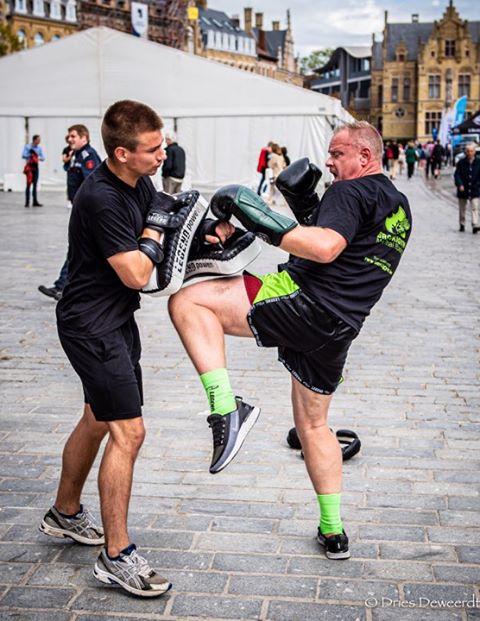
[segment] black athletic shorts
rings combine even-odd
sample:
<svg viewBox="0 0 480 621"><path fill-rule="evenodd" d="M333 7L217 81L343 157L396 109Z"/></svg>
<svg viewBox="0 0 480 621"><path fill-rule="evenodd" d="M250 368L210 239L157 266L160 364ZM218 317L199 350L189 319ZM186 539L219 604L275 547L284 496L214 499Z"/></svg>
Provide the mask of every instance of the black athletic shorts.
<svg viewBox="0 0 480 621"><path fill-rule="evenodd" d="M137 325L133 317L117 329L98 337L76 339L62 334L59 329L59 335L62 346L72 366L80 378L84 389L85 400L91 407L96 419L104 422L134 418L142 415L143 393L141 368L139 362L141 354L141 344Z"/></svg>
<svg viewBox="0 0 480 621"><path fill-rule="evenodd" d="M278 358L292 375L303 385L314 392L327 395L332 394L342 380L342 373L350 345L357 335L357 331L307 296L291 278L287 271L259 276L244 273L244 282L252 306L247 318L258 345L264 347L278 347Z"/></svg>

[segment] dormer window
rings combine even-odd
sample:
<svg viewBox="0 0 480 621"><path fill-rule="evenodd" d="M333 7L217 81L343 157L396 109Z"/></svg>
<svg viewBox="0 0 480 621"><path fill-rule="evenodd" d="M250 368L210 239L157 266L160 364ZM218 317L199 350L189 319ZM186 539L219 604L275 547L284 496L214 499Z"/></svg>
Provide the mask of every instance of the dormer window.
<svg viewBox="0 0 480 621"><path fill-rule="evenodd" d="M456 41L453 39L447 39L449 40L445 40L445 56L448 57L454 57L456 52Z"/></svg>
<svg viewBox="0 0 480 621"><path fill-rule="evenodd" d="M17 13L26 14L27 12L26 0L15 0L15 12Z"/></svg>
<svg viewBox="0 0 480 621"><path fill-rule="evenodd" d="M75 0L68 0L66 7L66 15L65 17L67 22L75 22L77 21L76 16L76 4Z"/></svg>
<svg viewBox="0 0 480 621"><path fill-rule="evenodd" d="M50 6L50 18L52 19L61 20L62 16L61 11L61 4L59 0L52 0Z"/></svg>
<svg viewBox="0 0 480 621"><path fill-rule="evenodd" d="M405 60L405 54L403 53L399 53L397 56L398 63L399 62L404 62Z"/></svg>
<svg viewBox="0 0 480 621"><path fill-rule="evenodd" d="M33 0L33 12L34 16L41 17L45 17L44 4L43 0Z"/></svg>

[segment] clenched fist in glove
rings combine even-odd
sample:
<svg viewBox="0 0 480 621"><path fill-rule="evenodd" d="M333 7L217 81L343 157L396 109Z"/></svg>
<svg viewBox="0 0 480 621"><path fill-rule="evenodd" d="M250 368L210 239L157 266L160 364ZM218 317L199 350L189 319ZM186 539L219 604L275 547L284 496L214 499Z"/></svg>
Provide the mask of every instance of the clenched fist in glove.
<svg viewBox="0 0 480 621"><path fill-rule="evenodd" d="M210 206L211 211L219 220L228 221L233 214L246 229L252 232L266 242L278 246L281 242L284 234L296 227L297 222L270 209L268 205L252 190L240 185L229 185L218 190L211 199Z"/></svg>
<svg viewBox="0 0 480 621"><path fill-rule="evenodd" d="M316 165L310 162L308 158L303 158L294 162L281 172L276 179L276 186L283 196L300 224L308 224L313 211L319 203L319 199L315 190L322 174Z"/></svg>

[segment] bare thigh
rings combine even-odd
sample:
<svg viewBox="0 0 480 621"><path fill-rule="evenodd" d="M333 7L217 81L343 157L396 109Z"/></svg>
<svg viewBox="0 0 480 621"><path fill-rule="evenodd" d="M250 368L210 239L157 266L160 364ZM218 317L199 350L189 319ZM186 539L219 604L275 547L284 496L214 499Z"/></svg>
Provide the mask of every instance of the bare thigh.
<svg viewBox="0 0 480 621"><path fill-rule="evenodd" d="M176 311L183 307L186 309L194 305L208 309L215 315L221 324L225 334L254 338L247 320L247 315L251 307L245 288L242 276L229 278L224 278L202 282L182 289L170 298L169 305L171 314L175 315Z"/></svg>

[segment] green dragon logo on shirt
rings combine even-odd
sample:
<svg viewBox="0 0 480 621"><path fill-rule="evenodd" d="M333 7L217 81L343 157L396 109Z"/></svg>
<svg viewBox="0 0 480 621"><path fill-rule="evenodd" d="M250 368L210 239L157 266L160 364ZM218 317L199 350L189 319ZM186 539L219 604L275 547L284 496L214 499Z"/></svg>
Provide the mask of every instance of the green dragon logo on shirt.
<svg viewBox="0 0 480 621"><path fill-rule="evenodd" d="M403 238L405 238L407 232L410 228L410 223L408 220L407 215L405 211L401 205L399 205L397 211L391 216L386 218L385 223L385 227L391 234L395 235L399 235Z"/></svg>
<svg viewBox="0 0 480 621"><path fill-rule="evenodd" d="M410 230L411 226L406 213L401 204L398 206L397 210L390 216L385 219L385 227L387 233L382 231L378 233L376 241L394 249L401 254L405 248L407 232Z"/></svg>

